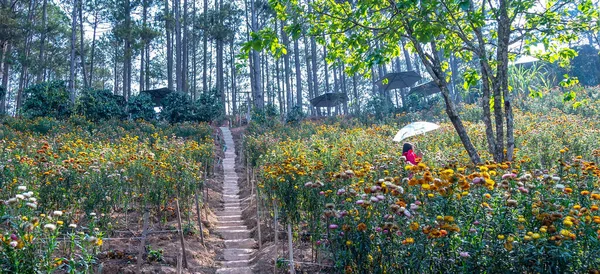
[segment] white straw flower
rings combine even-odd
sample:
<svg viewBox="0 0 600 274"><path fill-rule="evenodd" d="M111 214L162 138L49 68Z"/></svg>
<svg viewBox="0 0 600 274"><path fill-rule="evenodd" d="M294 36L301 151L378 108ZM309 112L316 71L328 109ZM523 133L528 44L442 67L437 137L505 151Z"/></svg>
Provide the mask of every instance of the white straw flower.
<svg viewBox="0 0 600 274"><path fill-rule="evenodd" d="M55 216L62 216L63 214L63 212L58 210L56 211L54 211L53 214Z"/></svg>
<svg viewBox="0 0 600 274"><path fill-rule="evenodd" d="M36 207L38 206L34 203L30 203L32 202L26 204L26 205L31 208L34 209L38 208Z"/></svg>
<svg viewBox="0 0 600 274"><path fill-rule="evenodd" d="M18 194L14 196L16 197L15 198L19 199L20 200L24 200L25 199L24 195Z"/></svg>
<svg viewBox="0 0 600 274"><path fill-rule="evenodd" d="M44 227L44 228L49 230L52 231L56 230L56 225L52 224L46 224Z"/></svg>
<svg viewBox="0 0 600 274"><path fill-rule="evenodd" d="M20 185L22 186L18 186L17 189L20 191L26 191L27 190L26 186Z"/></svg>
<svg viewBox="0 0 600 274"><path fill-rule="evenodd" d="M71 224L70 223L69 228L73 228L73 229L77 228L77 224Z"/></svg>

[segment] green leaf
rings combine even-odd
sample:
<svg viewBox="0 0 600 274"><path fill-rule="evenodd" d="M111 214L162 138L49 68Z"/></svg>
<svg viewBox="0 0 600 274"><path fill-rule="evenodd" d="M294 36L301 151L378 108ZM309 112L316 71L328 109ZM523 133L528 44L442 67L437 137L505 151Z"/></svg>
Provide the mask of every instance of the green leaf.
<svg viewBox="0 0 600 274"><path fill-rule="evenodd" d="M563 102L566 102L574 100L576 97L576 93L574 91L570 91L563 94Z"/></svg>

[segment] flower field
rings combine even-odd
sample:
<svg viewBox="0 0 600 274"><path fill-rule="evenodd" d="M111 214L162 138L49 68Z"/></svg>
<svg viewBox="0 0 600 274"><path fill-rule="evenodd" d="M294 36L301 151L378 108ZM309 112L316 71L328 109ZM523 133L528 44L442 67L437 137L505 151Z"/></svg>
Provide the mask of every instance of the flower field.
<svg viewBox="0 0 600 274"><path fill-rule="evenodd" d="M122 226L115 217L115 213L142 212L147 207L153 215L160 214L176 197L190 197L201 185L200 177L212 160L213 154L212 128L205 124L181 124L173 126L140 122L107 122L95 124L73 116L67 121L58 121L47 118L39 118L34 120L3 118L0 128L0 197L4 202L0 204L0 231L2 239L0 250L0 267L8 273L48 273L60 269L69 273L88 272L92 269L96 254L102 244L105 232ZM182 199L184 209L190 208L192 204L190 199Z"/></svg>
<svg viewBox="0 0 600 274"><path fill-rule="evenodd" d="M514 162L496 163L490 161L478 166L472 165L451 125L444 122L440 130L409 139L425 154L423 163L411 167L402 156L402 145L391 141L395 132L409 121L406 116L398 116L392 123L368 126L346 119L302 123L294 127L277 125L268 131L255 129L244 141L250 160L257 168L259 189L266 207L272 206L274 201L282 224L292 224L296 241L309 242L315 251L312 261L330 264L336 273L528 273L598 272L600 268L600 188L600 169L597 164L600 159L600 123L595 119L555 110L543 115L527 112L515 112L516 149ZM465 123L483 159L492 159L485 151L484 125L480 123Z"/></svg>

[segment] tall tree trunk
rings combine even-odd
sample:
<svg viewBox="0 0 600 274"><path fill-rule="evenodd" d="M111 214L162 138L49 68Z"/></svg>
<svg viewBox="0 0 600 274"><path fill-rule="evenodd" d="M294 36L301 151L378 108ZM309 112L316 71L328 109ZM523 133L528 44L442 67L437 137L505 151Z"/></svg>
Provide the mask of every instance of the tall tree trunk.
<svg viewBox="0 0 600 274"><path fill-rule="evenodd" d="M166 31L167 49L167 75L168 89L172 91L174 87L173 82L173 44L171 32L172 30L172 16L169 10L169 0L165 0L165 19L166 17L165 24Z"/></svg>
<svg viewBox="0 0 600 274"><path fill-rule="evenodd" d="M254 106L259 109L262 109L264 106L264 102L263 91L260 87L262 86L261 82L260 67L259 63L260 59L258 51L252 50L253 61L251 73L253 74L254 78L254 85L252 89L253 93L254 101ZM255 1L257 0L250 0L251 4L252 18L252 22L251 27L253 31L258 31L258 12L256 8Z"/></svg>
<svg viewBox="0 0 600 274"><path fill-rule="evenodd" d="M70 74L68 87L69 89L71 102L74 106L75 102L75 86L74 88L75 81L75 47L76 38L77 8L78 0L73 0L72 20L71 31L71 42L70 65Z"/></svg>
<svg viewBox="0 0 600 274"><path fill-rule="evenodd" d="M188 94L189 90L188 76L189 64L188 35L189 37L188 24L188 1L184 0L183 7L183 28L182 51L182 65L181 70L182 70L181 74L182 80L182 91L186 94Z"/></svg>
<svg viewBox="0 0 600 274"><path fill-rule="evenodd" d="M305 55L304 59L306 67L308 94L309 100L313 98L314 98L313 83L312 72L311 63L309 57L309 45L307 42L306 36L303 37L304 49L304 55ZM308 113L313 116L313 109L309 102L308 109Z"/></svg>
<svg viewBox="0 0 600 274"><path fill-rule="evenodd" d="M352 77L353 92L354 96L355 114L357 114L357 116L360 112L360 99L358 93L358 78L355 73Z"/></svg>
<svg viewBox="0 0 600 274"><path fill-rule="evenodd" d="M459 115L454 103L450 98L444 71L442 69L441 60L439 59L437 47L435 41L430 42L430 48L432 59L427 58L426 51L419 42L413 39L412 43L415 48L416 52L421 58L424 63L426 68L436 84L439 87L446 106L446 112L471 160L475 164L479 164L481 161L476 149L471 141ZM408 28L408 34L412 37L412 29Z"/></svg>
<svg viewBox="0 0 600 274"><path fill-rule="evenodd" d="M292 96L292 91L290 79L291 70L290 63L290 58L289 54L286 54L282 57L284 57L284 70L286 97L286 109L289 113L293 105ZM284 30L285 26L286 25L284 21L281 21L281 32L283 43L283 45L287 48L289 48L289 38L287 34Z"/></svg>
<svg viewBox="0 0 600 274"><path fill-rule="evenodd" d="M237 112L237 99L236 80L236 73L235 56L234 51L235 53L235 45L234 40L236 39L232 39L230 46L230 50L231 70L231 81L232 111L232 115L236 116Z"/></svg>
<svg viewBox="0 0 600 274"><path fill-rule="evenodd" d="M25 40L24 57L21 68L21 71L17 96L16 112L14 113L18 113L22 105L23 97L23 92L27 82L28 76L29 62L30 62L29 58L31 46L33 35L32 27L27 29L26 34ZM35 5L35 0L29 0L28 17L28 24L32 26L33 25L33 21L35 10L34 11Z"/></svg>
<svg viewBox="0 0 600 274"><path fill-rule="evenodd" d="M222 38L218 38L216 41L216 65L217 69L216 76L216 84L218 92L220 92L221 97L224 101L226 97L224 83L224 68L223 61L224 57L223 54L224 42ZM219 1L215 0L215 5L221 12L222 6L222 1ZM226 115L226 104L224 103L221 112ZM221 18L219 18L218 25L221 21Z"/></svg>
<svg viewBox="0 0 600 274"><path fill-rule="evenodd" d="M494 156L495 146L496 141L495 139L491 117L491 107L490 103L491 93L491 87L490 82L491 72L488 71L484 59L480 58L480 67L482 74L482 106L483 112L482 119L484 123L486 130L486 134L488 147L488 151Z"/></svg>
<svg viewBox="0 0 600 274"><path fill-rule="evenodd" d="M452 53L450 59L451 57L451 63L450 65L452 74L451 77L452 97L456 104L460 102L460 93L458 87L457 89L458 83L458 73L459 73L458 69L458 65L459 61L454 53Z"/></svg>
<svg viewBox="0 0 600 274"><path fill-rule="evenodd" d="M265 79L263 86L264 89L266 93L267 102L267 106L273 104L274 106L274 100L272 84L269 78L270 73L269 72L269 59L267 55L262 55L264 56L263 61L263 65L261 69L262 75L264 75Z"/></svg>
<svg viewBox="0 0 600 274"><path fill-rule="evenodd" d="M45 60L45 47L47 27L47 0L43 0L42 9L42 30L40 34L40 45L38 62L40 67L37 76L36 83L40 83L44 81L45 77L45 71L46 67Z"/></svg>
<svg viewBox="0 0 600 274"><path fill-rule="evenodd" d="M196 0L193 0L192 5L193 14L192 15L192 48L191 52L192 56L192 83L191 96L194 101L197 99L197 57L197 32L195 31L197 28L196 23L197 13Z"/></svg>
<svg viewBox="0 0 600 274"><path fill-rule="evenodd" d="M341 88L341 92L345 94L346 98L348 98L347 94L347 78L345 72L344 64L342 63L340 68ZM345 100L343 103L343 107L344 115L348 115L348 100Z"/></svg>
<svg viewBox="0 0 600 274"><path fill-rule="evenodd" d="M508 13L508 0L500 0L498 24L498 40L497 57L498 61L497 66L497 73L496 80L502 96L504 100L504 113L506 120L506 156L501 159L502 160L512 161L514 149L514 122L510 97L508 90L508 57L511 28L511 24ZM496 104L494 108L501 108L501 104ZM503 149L500 153L504 153Z"/></svg>
<svg viewBox="0 0 600 274"><path fill-rule="evenodd" d="M181 27L180 4L180 0L175 0L173 8L174 12L175 20L175 37L176 35L175 42L176 48L175 52L176 58L176 68L175 70L176 88L177 91L184 91L183 88L182 67L183 69L182 58L182 42Z"/></svg>
<svg viewBox="0 0 600 274"><path fill-rule="evenodd" d="M415 64L414 62L415 71L420 75L421 73L419 56L415 53L414 60ZM409 57L408 59L410 59Z"/></svg>
<svg viewBox="0 0 600 274"><path fill-rule="evenodd" d="M98 11L94 11L94 15L93 34L91 47L90 66L89 80L90 86L94 87L93 86L93 82L94 78L93 79L94 71L94 63L95 55L96 41L96 37L97 29L99 21L98 16Z"/></svg>
<svg viewBox="0 0 600 274"><path fill-rule="evenodd" d="M114 83L113 88L113 93L114 95L118 95L119 93L119 89L118 85L119 81L118 76L118 54L120 45L116 42L113 44L114 48L114 52L113 57L114 55L113 64L113 74L114 72L113 79L114 79L113 82Z"/></svg>
<svg viewBox="0 0 600 274"><path fill-rule="evenodd" d="M302 96L303 98L302 89L302 75L300 67L300 56L299 58L300 53L298 41L298 39L294 39L294 58L295 65L296 87L296 106L300 107L301 111L303 106L302 103Z"/></svg>
<svg viewBox="0 0 600 274"><path fill-rule="evenodd" d="M285 104L283 96L282 87L280 80L281 80L280 73L280 63L279 59L277 59L275 64L276 66L275 70L276 72L276 77L277 91L279 107L280 113L284 114L284 108Z"/></svg>
<svg viewBox="0 0 600 274"><path fill-rule="evenodd" d="M142 29L141 40L142 44L140 57L139 90L142 91L146 89L145 82L145 75L148 71L145 71L145 59L146 55L145 53L147 41L147 13L148 5L147 0L142 0Z"/></svg>
<svg viewBox="0 0 600 274"><path fill-rule="evenodd" d="M327 50L325 44L323 47L323 56L325 83L325 93L329 93L330 92L329 85L329 76L328 65L326 60L327 56ZM326 36L322 37L326 40Z"/></svg>
<svg viewBox="0 0 600 274"><path fill-rule="evenodd" d="M319 90L318 70L317 55L318 54L317 49L316 42L314 36L310 36L311 57L312 76L313 92L313 98L320 95ZM311 107L312 110L315 107ZM317 113L319 112L317 109ZM311 9L310 6L309 9Z"/></svg>
<svg viewBox="0 0 600 274"><path fill-rule="evenodd" d="M403 52L403 56L406 64L407 71L413 71L413 66L410 55L405 45L405 41L401 39L401 44ZM409 89L401 89L401 94L402 106L405 107L407 106L407 90Z"/></svg>
<svg viewBox="0 0 600 274"><path fill-rule="evenodd" d="M151 61L150 56L150 41L147 41L145 44L145 49L144 51L146 56L145 59L145 88L147 89L151 89L150 80L150 65Z"/></svg>
<svg viewBox="0 0 600 274"><path fill-rule="evenodd" d="M132 30L131 9L131 5L130 0L125 0L124 4L125 6L125 27L126 31L125 46L124 71L124 96L126 101L128 101L131 95L131 86L132 64L132 44L131 46L132 38Z"/></svg>
<svg viewBox="0 0 600 274"><path fill-rule="evenodd" d="M9 85L9 76L11 63L10 58L10 54L12 49L12 45L10 42L6 41L3 47L2 72L1 86L5 89L5 95L1 98L0 107L0 113L4 114L8 111L6 105L8 100L7 100L10 88Z"/></svg>
<svg viewBox="0 0 600 274"><path fill-rule="evenodd" d="M208 53L207 55L208 47L208 37L206 33L206 31L203 35L203 92L207 92L209 88L207 84L207 75L208 67L207 69L208 57ZM204 19L205 25L208 21L208 0L204 0ZM249 1L253 1L255 0L251 0Z"/></svg>
<svg viewBox="0 0 600 274"><path fill-rule="evenodd" d="M79 13L80 35L80 55L79 53L81 63L82 75L84 86L85 88L89 87L88 79L87 74L85 63L85 49L84 38L83 17L83 1L79 1Z"/></svg>

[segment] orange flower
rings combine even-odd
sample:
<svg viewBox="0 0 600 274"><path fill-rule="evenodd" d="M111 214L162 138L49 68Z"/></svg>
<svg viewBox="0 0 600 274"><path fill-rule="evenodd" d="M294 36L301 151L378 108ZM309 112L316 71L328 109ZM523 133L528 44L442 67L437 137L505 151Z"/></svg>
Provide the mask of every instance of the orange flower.
<svg viewBox="0 0 600 274"><path fill-rule="evenodd" d="M361 223L359 225L358 223L357 230L360 231L364 231L362 232L366 231L367 226L365 225L367 224Z"/></svg>

